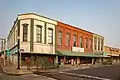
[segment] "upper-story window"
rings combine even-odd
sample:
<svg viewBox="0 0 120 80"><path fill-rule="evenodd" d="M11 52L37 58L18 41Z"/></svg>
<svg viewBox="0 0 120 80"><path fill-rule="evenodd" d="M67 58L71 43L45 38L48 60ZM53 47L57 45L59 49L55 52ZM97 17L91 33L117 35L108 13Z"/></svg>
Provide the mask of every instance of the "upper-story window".
<svg viewBox="0 0 120 80"><path fill-rule="evenodd" d="M68 46L70 43L70 34L68 32L66 35L66 45Z"/></svg>
<svg viewBox="0 0 120 80"><path fill-rule="evenodd" d="M28 24L24 23L26 24L23 24L23 41L26 42L28 37Z"/></svg>
<svg viewBox="0 0 120 80"><path fill-rule="evenodd" d="M98 50L100 50L100 38L98 38Z"/></svg>
<svg viewBox="0 0 120 80"><path fill-rule="evenodd" d="M84 47L82 45L83 40L82 42L82 38L83 39L81 35L80 40L80 48Z"/></svg>
<svg viewBox="0 0 120 80"><path fill-rule="evenodd" d="M103 39L101 39L101 51L103 51Z"/></svg>
<svg viewBox="0 0 120 80"><path fill-rule="evenodd" d="M85 38L85 48L88 48L88 38Z"/></svg>
<svg viewBox="0 0 120 80"><path fill-rule="evenodd" d="M94 49L97 50L97 37L94 37Z"/></svg>
<svg viewBox="0 0 120 80"><path fill-rule="evenodd" d="M37 26L36 29L36 41L42 43L42 26L40 25L35 25Z"/></svg>
<svg viewBox="0 0 120 80"><path fill-rule="evenodd" d="M90 49L92 49L92 39L90 39Z"/></svg>
<svg viewBox="0 0 120 80"><path fill-rule="evenodd" d="M73 38L73 46L77 47L76 46L76 35L74 35Z"/></svg>
<svg viewBox="0 0 120 80"><path fill-rule="evenodd" d="M16 36L15 37L17 43L18 34L18 30L16 30L15 33Z"/></svg>
<svg viewBox="0 0 120 80"><path fill-rule="evenodd" d="M62 45L62 31L59 31L58 34L58 45Z"/></svg>
<svg viewBox="0 0 120 80"><path fill-rule="evenodd" d="M49 44L53 44L53 29L52 28L48 28L48 42Z"/></svg>

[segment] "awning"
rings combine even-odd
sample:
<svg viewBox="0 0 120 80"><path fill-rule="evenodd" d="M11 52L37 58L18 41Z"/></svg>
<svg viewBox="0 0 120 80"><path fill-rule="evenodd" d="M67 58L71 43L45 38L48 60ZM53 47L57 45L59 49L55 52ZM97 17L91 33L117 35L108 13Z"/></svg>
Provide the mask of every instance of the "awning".
<svg viewBox="0 0 120 80"><path fill-rule="evenodd" d="M56 55L57 54L59 56L75 56L88 57L104 57L101 55L96 54L92 53L88 53L80 52L76 52L64 51L57 51Z"/></svg>

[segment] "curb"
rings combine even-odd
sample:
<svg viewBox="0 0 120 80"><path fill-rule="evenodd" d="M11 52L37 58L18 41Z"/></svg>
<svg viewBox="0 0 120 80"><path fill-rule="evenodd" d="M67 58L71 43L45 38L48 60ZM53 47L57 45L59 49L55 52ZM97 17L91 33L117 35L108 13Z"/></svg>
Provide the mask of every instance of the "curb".
<svg viewBox="0 0 120 80"><path fill-rule="evenodd" d="M29 74L33 74L33 72L20 73L18 72L19 73L8 72L4 70L3 73L4 74L15 76L19 76Z"/></svg>

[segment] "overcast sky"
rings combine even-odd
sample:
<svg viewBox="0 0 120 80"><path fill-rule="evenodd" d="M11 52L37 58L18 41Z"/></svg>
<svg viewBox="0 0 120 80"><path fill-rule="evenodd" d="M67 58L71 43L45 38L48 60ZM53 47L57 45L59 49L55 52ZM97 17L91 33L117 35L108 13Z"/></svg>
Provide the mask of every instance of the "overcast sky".
<svg viewBox="0 0 120 80"><path fill-rule="evenodd" d="M120 9L120 0L0 0L0 37L6 37L12 26L15 20L17 15L21 13L34 12L38 14L52 18L58 20L62 21L69 24L73 25L77 27L91 31L101 35L105 37L105 44L108 45L115 47L120 47Z"/></svg>

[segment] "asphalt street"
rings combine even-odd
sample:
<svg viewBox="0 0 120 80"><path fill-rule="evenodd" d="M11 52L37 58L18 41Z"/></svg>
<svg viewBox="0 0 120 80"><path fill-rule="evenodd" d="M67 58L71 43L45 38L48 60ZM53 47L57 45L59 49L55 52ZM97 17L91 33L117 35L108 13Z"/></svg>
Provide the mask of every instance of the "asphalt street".
<svg viewBox="0 0 120 80"><path fill-rule="evenodd" d="M40 72L36 74L31 74L19 76L12 76L4 74L0 74L0 80L106 80L104 79L113 80L120 80L120 65L114 65L110 66L99 67L91 68L83 69L73 70L67 71L51 72Z"/></svg>
<svg viewBox="0 0 120 80"><path fill-rule="evenodd" d="M103 78L105 78L115 80L120 80L120 65L113 65L111 66L100 67L92 68L84 69L80 70L82 69L78 70L74 70L68 71L68 73L81 74L92 76Z"/></svg>
<svg viewBox="0 0 120 80"><path fill-rule="evenodd" d="M62 71L56 72L50 72L48 73L49 72L45 73L47 72L41 73L38 74L41 75L53 78L59 80L120 80L120 65L113 65L111 66L98 67L83 69L73 70L61 72Z"/></svg>

